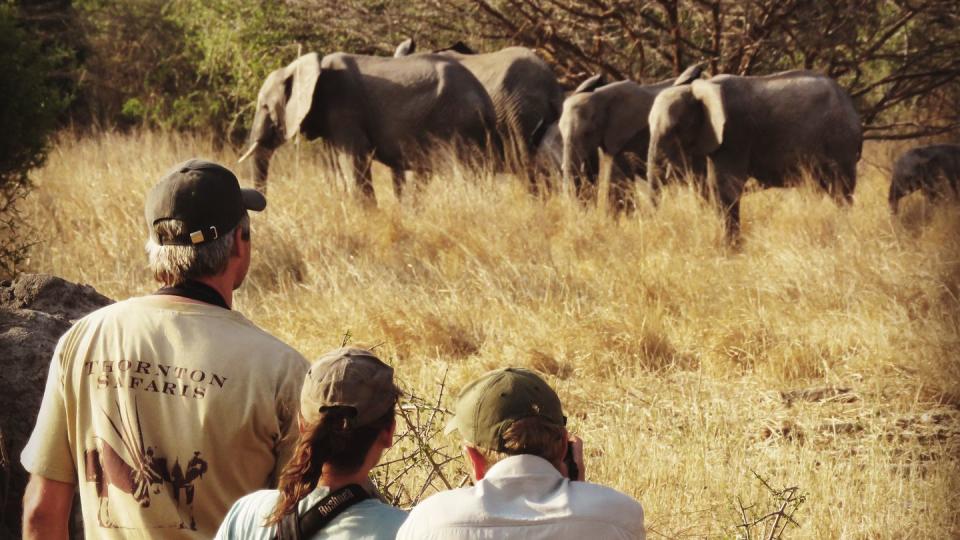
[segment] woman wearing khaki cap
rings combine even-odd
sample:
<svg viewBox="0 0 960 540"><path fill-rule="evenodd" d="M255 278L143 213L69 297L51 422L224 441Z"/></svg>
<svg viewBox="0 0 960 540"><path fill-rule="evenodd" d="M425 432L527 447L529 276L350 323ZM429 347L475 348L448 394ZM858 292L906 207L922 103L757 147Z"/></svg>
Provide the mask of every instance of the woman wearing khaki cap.
<svg viewBox="0 0 960 540"><path fill-rule="evenodd" d="M301 394L300 432L292 458L280 474L278 489L259 491L242 498L232 507L217 534L217 539L271 539L275 538L336 539L342 538L393 539L406 516L405 512L372 498L362 486L367 485L369 472L379 461L384 451L392 446L395 427L395 408L399 391L393 383L393 369L382 362L371 352L360 349L339 349L326 354L313 364L307 374Z"/></svg>

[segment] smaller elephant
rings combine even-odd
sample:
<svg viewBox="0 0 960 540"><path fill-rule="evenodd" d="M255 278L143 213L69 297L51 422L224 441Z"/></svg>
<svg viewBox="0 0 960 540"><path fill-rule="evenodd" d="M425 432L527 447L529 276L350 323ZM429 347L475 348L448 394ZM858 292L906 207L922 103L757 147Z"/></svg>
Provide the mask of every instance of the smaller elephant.
<svg viewBox="0 0 960 540"><path fill-rule="evenodd" d="M740 224L739 209L741 193L748 178L753 177L764 187L781 187L791 184L805 167L810 167L823 188L838 200L850 204L856 183L856 166L862 151L862 130L860 120L850 95L831 78L813 71L790 71L764 76L719 75L684 86L670 88L658 94L650 111L650 142L647 162L648 180L655 193L664 177L665 164L682 169L691 159L706 158L706 184L725 213L728 239L738 238Z"/></svg>
<svg viewBox="0 0 960 540"><path fill-rule="evenodd" d="M316 53L308 53L270 74L260 88L250 137L251 147L239 160L254 156L253 175L256 188L265 192L270 159L276 149L300 132L309 140L321 138L352 158L354 175L362 194L372 199L374 195L370 167L370 157L392 168L395 191L400 195L405 170L424 168L428 153L438 146L444 147L500 150L500 141L495 131L496 117L492 101L478 79L457 61L442 55L419 55L402 58L392 58L336 53L321 57Z"/></svg>
<svg viewBox="0 0 960 540"><path fill-rule="evenodd" d="M672 86L687 85L700 77L703 68L698 64L687 69L679 77L644 86L629 80L606 84L599 74L586 80L564 100L559 126L563 141L562 175L567 185L573 184L578 195L582 197L585 184L596 186L600 172L599 152L609 157L612 168L610 175L610 201L613 208L621 210L630 208L628 191L635 176L646 177L646 159L650 135L647 118L655 98L661 91Z"/></svg>
<svg viewBox="0 0 960 540"><path fill-rule="evenodd" d="M928 200L935 200L944 194L939 180L943 177L953 191L954 196L960 196L960 149L960 145L952 144L937 144L914 148L902 154L894 164L889 193L889 203L892 213L897 214L900 199L919 189L924 193Z"/></svg>

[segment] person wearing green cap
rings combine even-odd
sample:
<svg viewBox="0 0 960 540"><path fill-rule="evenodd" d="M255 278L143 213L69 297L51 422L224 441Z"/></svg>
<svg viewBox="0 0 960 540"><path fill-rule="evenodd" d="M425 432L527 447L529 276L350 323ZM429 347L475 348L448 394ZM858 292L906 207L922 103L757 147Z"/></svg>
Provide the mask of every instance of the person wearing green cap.
<svg viewBox="0 0 960 540"><path fill-rule="evenodd" d="M89 314L64 333L55 350L35 428L20 458L31 477L24 498L23 537L30 539L65 538L73 494L79 492L86 538L210 539L235 499L273 484L282 465L292 452L299 393L308 364L300 354L233 310L233 293L245 280L253 254L248 211L263 211L267 201L258 191L241 188L233 172L211 161L193 159L176 166L148 191L144 207L149 269L162 287L153 294L123 300Z"/></svg>
<svg viewBox="0 0 960 540"><path fill-rule="evenodd" d="M584 481L582 442L568 433L559 397L545 381L532 371L520 368L506 368L489 372L469 384L460 392L447 431L457 431L463 442L463 452L475 485L434 494L416 506L398 532L397 540L544 539L644 539L643 510L637 501L613 489Z"/></svg>
<svg viewBox="0 0 960 540"><path fill-rule="evenodd" d="M393 442L396 404L400 392L393 383L393 370L369 351L355 348L343 348L326 353L309 368L301 395L299 426L300 430L293 457L281 472L278 490L262 490L242 498L232 507L217 534L216 540L285 540L291 538L321 540L353 539L392 540L406 517L406 512L380 502L368 492L370 472Z"/></svg>

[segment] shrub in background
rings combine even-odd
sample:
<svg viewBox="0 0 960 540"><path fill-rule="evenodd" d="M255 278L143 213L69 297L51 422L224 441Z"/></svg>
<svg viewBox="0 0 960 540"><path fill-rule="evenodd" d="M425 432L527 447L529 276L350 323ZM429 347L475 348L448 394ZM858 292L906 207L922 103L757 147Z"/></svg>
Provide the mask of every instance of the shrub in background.
<svg viewBox="0 0 960 540"><path fill-rule="evenodd" d="M838 79L857 100L868 138L900 138L960 133L960 117L956 112L960 38L951 22L960 18L960 5L954 0L924 0L908 4L870 0L842 3L811 3L806 0L757 0L753 2L724 2L720 0L681 0L606 4L580 0L529 0L524 2L364 0L51 0L42 2L19 0L20 11L31 14L31 26L44 40L62 43L69 61L57 64L62 90L73 95L69 123L80 128L138 126L200 132L218 142L242 143L250 124L258 87L269 72L289 62L301 51L390 55L399 41L413 36L423 52L462 40L480 52L510 45L533 47L549 61L564 84L573 87L589 74L603 72L612 80L626 78L649 81L675 75L694 62L705 62L712 73L761 74L789 68L814 68Z"/></svg>
<svg viewBox="0 0 960 540"><path fill-rule="evenodd" d="M259 86L269 72L296 57L297 42L303 43L312 33L304 29L308 22L295 18L282 1L239 2L232 0L143 0L136 2L117 0L77 0L75 5L90 52L83 66L80 91L82 97L73 115L106 126L142 125L164 129L205 131L218 140L238 142L245 136Z"/></svg>
<svg viewBox="0 0 960 540"><path fill-rule="evenodd" d="M65 101L49 77L53 70L52 55L44 52L39 43L20 26L15 7L8 3L0 3L0 107L0 278L6 279L13 276L26 259L30 243L28 236L24 233L16 204L28 193L30 186L29 171L43 164L48 147L48 137L56 126L58 114L63 110Z"/></svg>

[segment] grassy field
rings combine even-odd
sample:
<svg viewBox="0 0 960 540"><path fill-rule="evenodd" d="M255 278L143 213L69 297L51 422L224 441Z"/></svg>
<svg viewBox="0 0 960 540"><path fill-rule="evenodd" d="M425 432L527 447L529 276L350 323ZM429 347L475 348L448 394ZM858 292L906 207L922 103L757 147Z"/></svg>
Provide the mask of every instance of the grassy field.
<svg viewBox="0 0 960 540"><path fill-rule="evenodd" d="M384 174L378 174L379 209L360 204L317 145L282 148L274 161L265 214L253 216L254 265L237 299L237 309L311 358L345 341L373 347L395 366L405 388L425 401L450 407L450 395L483 370L512 364L537 369L558 389L574 430L586 440L588 478L631 494L644 504L649 538L732 538L745 532L740 525L781 509L794 518L784 538L950 538L960 533L960 207L933 207L916 195L903 201L901 217L893 219L886 208L887 169L897 147L868 145L853 208L842 209L810 187L750 193L743 201L744 239L739 250L725 246L720 218L689 189L671 188L658 208L644 204L631 216L615 218L602 208L587 208L564 196L534 197L513 177L448 168L409 185L401 203L392 197ZM234 166L237 153L196 137L141 132L133 135L61 136L24 207L38 240L30 268L91 284L114 299L146 293L155 288L145 268L143 198L148 187L176 162L199 155ZM384 477L409 469L388 490L406 503L442 485L410 434L386 459L395 461ZM439 451L455 457L454 440L436 432L442 416L422 406L406 410L419 435ZM748 528L752 538L768 537L776 516ZM443 477L456 484L460 479L457 459L443 466ZM795 502L784 502L772 491L792 487Z"/></svg>

